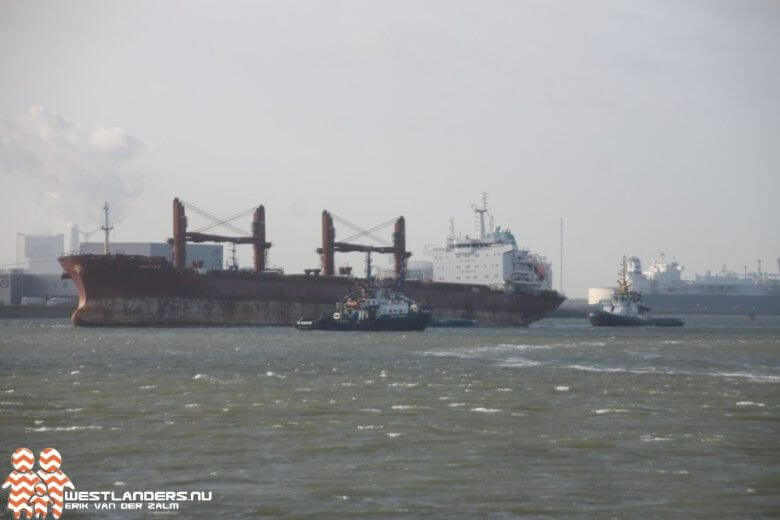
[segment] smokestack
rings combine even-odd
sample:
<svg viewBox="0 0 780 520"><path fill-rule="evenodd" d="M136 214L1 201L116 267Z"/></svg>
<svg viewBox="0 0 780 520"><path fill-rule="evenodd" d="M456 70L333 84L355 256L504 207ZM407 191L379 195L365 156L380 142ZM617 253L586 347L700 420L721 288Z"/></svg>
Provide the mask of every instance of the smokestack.
<svg viewBox="0 0 780 520"><path fill-rule="evenodd" d="M324 276L334 276L334 271L335 231L332 218L328 212L325 209L322 214L322 270Z"/></svg>
<svg viewBox="0 0 780 520"><path fill-rule="evenodd" d="M172 260L175 269L184 269L186 262L186 238L185 238L187 223L183 204L176 197L173 202L173 241Z"/></svg>
<svg viewBox="0 0 780 520"><path fill-rule="evenodd" d="M405 233L405 220L403 215L396 220L393 236L393 241L395 265L395 271L396 279L400 279L404 271L406 256Z"/></svg>
<svg viewBox="0 0 780 520"><path fill-rule="evenodd" d="M69 226L69 253L73 254L77 254L79 252L80 238L79 234L80 232L78 224L72 223Z"/></svg>
<svg viewBox="0 0 780 520"><path fill-rule="evenodd" d="M254 211L253 228L254 269L258 273L265 271L266 247L271 245L266 243L265 210L262 204Z"/></svg>

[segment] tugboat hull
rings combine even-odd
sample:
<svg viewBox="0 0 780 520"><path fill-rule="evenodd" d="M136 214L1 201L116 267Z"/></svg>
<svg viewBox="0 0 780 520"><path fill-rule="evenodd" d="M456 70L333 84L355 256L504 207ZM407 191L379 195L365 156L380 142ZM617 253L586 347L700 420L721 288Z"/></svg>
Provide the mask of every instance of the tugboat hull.
<svg viewBox="0 0 780 520"><path fill-rule="evenodd" d="M613 314L603 311L597 311L589 315L588 318L593 326L648 326L671 327L680 327L684 325L683 321L677 318L667 318L645 319L629 316L622 316Z"/></svg>
<svg viewBox="0 0 780 520"><path fill-rule="evenodd" d="M632 316L624 316L608 313L604 311L597 311L590 314L588 318L593 326L638 326L649 325L648 321Z"/></svg>
<svg viewBox="0 0 780 520"><path fill-rule="evenodd" d="M431 317L431 313L419 313L412 316L397 318L380 317L373 320L347 321L343 320L336 320L329 316L324 316L315 320L298 319L295 326L300 330L354 331L424 331L430 322Z"/></svg>

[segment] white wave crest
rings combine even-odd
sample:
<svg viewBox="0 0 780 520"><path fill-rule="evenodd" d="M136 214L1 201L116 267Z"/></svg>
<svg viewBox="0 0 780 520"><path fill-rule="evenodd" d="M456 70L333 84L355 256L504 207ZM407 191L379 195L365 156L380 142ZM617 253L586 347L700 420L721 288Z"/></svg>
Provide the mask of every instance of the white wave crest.
<svg viewBox="0 0 780 520"><path fill-rule="evenodd" d="M620 408L605 408L601 409L596 409L591 411L599 415L609 414L622 413L628 413L629 411L628 409Z"/></svg>
<svg viewBox="0 0 780 520"><path fill-rule="evenodd" d="M780 376L742 372L708 372L680 371L664 368L631 369L624 367L610 367L591 365L565 365L565 368L582 371L608 373L628 373L638 375L656 375L679 376L700 376L713 377L736 378L745 378L752 382L765 383L780 383Z"/></svg>
<svg viewBox="0 0 780 520"><path fill-rule="evenodd" d="M646 442L665 442L670 441L673 439L670 437L665 437L655 436L648 434L643 434L640 438L641 441Z"/></svg>
<svg viewBox="0 0 780 520"><path fill-rule="evenodd" d="M501 367L510 367L517 368L528 367L532 367L541 365L541 363L539 362L519 357L512 357L501 363Z"/></svg>
<svg viewBox="0 0 780 520"><path fill-rule="evenodd" d="M68 431L91 430L101 430L103 427L99 425L89 425L87 426L75 426L53 427L49 427L27 428L24 430L35 432L58 431Z"/></svg>

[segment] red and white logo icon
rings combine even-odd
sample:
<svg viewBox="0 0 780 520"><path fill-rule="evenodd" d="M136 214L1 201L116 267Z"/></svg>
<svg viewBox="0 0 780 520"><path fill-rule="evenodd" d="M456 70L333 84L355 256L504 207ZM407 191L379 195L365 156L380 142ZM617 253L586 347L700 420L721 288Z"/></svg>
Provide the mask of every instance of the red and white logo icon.
<svg viewBox="0 0 780 520"><path fill-rule="evenodd" d="M32 472L35 461L32 451L26 448L19 448L12 453L12 465L14 469L3 482L2 488L9 488L8 508L13 512L14 519L19 520L23 512L25 518L46 518L48 514L48 508L51 503L51 514L54 519L59 519L62 514L64 489L76 489L67 475L61 471L62 458L59 452L53 448L46 448L39 455L37 472Z"/></svg>

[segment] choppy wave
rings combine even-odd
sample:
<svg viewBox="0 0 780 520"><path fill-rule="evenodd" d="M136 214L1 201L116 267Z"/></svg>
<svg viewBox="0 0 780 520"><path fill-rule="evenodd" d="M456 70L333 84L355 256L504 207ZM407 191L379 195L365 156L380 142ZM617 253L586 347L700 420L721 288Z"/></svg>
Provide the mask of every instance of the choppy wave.
<svg viewBox="0 0 780 520"><path fill-rule="evenodd" d="M470 412L471 411L473 412L488 413L499 413L503 411L502 409L495 408L477 407L475 408L471 408Z"/></svg>
<svg viewBox="0 0 780 520"><path fill-rule="evenodd" d="M69 426L47 427L44 426L36 428L25 428L26 431L36 432L59 431L68 431L91 430L100 430L104 428L99 425L88 425L86 426Z"/></svg>
<svg viewBox="0 0 780 520"><path fill-rule="evenodd" d="M385 425L375 425L372 424L368 425L359 425L357 426L357 430L363 431L364 430L368 430L383 429Z"/></svg>
<svg viewBox="0 0 780 520"><path fill-rule="evenodd" d="M564 368L583 371L609 373L627 373L639 375L659 375L682 376L701 376L731 378L744 378L753 382L770 383L780 383L780 376L745 372L702 372L679 370L675 370L663 368L631 369L624 367L611 367L591 365L565 365Z"/></svg>
<svg viewBox="0 0 780 520"><path fill-rule="evenodd" d="M536 345L528 344L500 344L496 347L499 349L518 350L524 351L533 350L544 350L552 348L552 345L546 344L540 344ZM488 349L491 347L487 347Z"/></svg>
<svg viewBox="0 0 780 520"><path fill-rule="evenodd" d="M672 440L672 438L668 437L656 436L648 434L645 434L641 435L640 440L644 442L667 442Z"/></svg>
<svg viewBox="0 0 780 520"><path fill-rule="evenodd" d="M541 365L542 363L537 361L529 360L524 358L518 357L511 357L501 363L501 367L532 367Z"/></svg>
<svg viewBox="0 0 780 520"><path fill-rule="evenodd" d="M455 350L444 350L426 351L420 352L421 355L435 357L453 357L466 359L486 357L490 357L490 354L506 352L520 351L521 352L537 350L547 350L553 348L553 345L547 344L517 344L503 343L497 345L479 346L465 347Z"/></svg>

